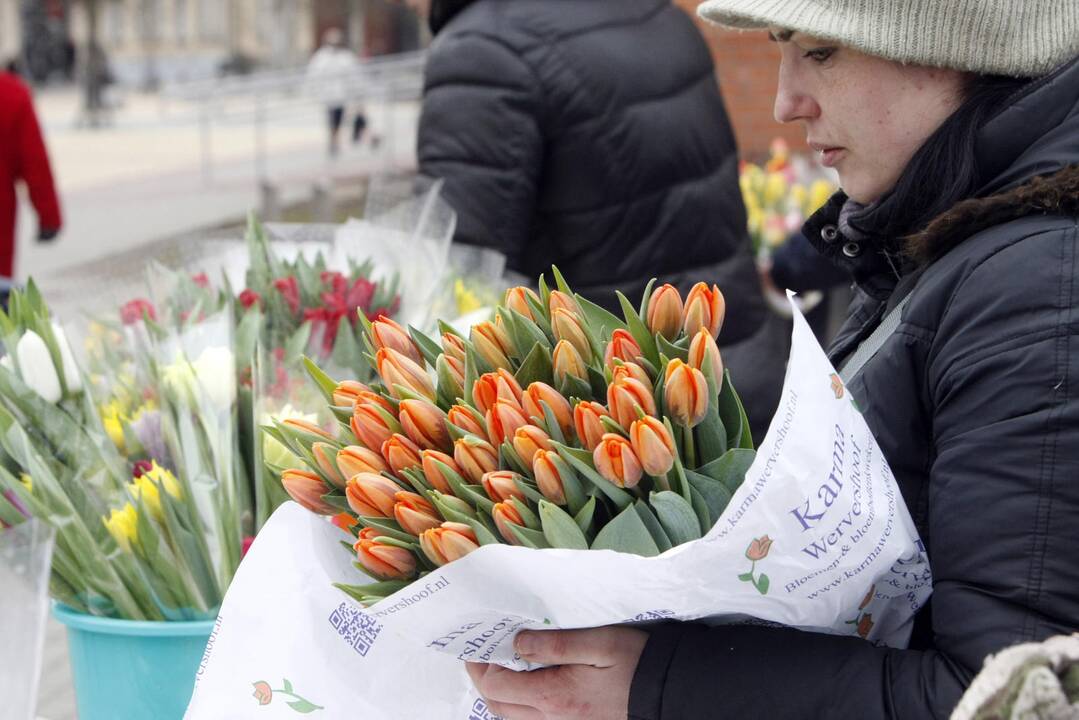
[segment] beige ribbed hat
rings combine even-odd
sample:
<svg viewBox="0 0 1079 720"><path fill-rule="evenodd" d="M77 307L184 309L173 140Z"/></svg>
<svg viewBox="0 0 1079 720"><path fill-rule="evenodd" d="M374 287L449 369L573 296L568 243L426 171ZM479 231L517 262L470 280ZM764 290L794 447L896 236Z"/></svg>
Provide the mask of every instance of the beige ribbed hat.
<svg viewBox="0 0 1079 720"><path fill-rule="evenodd" d="M1026 78L1043 75L1079 54L1079 0L707 0L697 10L703 18L720 25L741 29L758 29L770 26L797 31L850 46L867 53L899 62Z"/></svg>

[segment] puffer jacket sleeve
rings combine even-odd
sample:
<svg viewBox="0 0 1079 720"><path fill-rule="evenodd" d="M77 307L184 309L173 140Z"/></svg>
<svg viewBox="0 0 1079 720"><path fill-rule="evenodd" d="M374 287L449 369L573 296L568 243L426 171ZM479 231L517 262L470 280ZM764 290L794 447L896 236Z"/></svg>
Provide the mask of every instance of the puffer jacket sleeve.
<svg viewBox="0 0 1079 720"><path fill-rule="evenodd" d="M934 329L906 322L892 342L923 346L911 356L925 357L923 401L932 411L934 455L924 502L933 579L931 650L898 650L876 647L858 639L763 627L669 626L654 631L638 667L631 696L630 717L639 720L717 717L746 718L946 718L987 655L1014 644L1074 632L1079 624L1079 420L1076 262L1076 224L1062 219L1054 230L1037 232L999 251L969 271L947 299L947 308Z"/></svg>
<svg viewBox="0 0 1079 720"><path fill-rule="evenodd" d="M448 32L436 40L429 58L418 140L418 155L422 174L445 179L444 197L459 215L455 241L497 249L511 259L519 256L529 236L543 151L540 123L541 91L533 74L518 52L497 38L481 34Z"/></svg>

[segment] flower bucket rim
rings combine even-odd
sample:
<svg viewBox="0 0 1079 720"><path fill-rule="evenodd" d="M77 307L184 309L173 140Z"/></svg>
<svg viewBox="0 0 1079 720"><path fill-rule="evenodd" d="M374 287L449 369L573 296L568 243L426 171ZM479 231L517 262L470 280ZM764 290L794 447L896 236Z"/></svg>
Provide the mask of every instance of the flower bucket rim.
<svg viewBox="0 0 1079 720"><path fill-rule="evenodd" d="M73 629L103 634L150 637L193 637L210 634L217 619L181 621L147 621L112 618L95 616L84 613L58 602L53 602L52 614L61 624Z"/></svg>

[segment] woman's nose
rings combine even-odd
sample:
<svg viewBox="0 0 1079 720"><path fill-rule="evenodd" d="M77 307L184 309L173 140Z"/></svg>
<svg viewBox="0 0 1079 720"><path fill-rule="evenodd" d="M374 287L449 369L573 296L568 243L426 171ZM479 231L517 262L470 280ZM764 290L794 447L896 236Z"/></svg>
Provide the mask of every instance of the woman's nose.
<svg viewBox="0 0 1079 720"><path fill-rule="evenodd" d="M778 122L783 123L814 119L820 115L820 108L816 101L796 82L795 78L781 66L778 85L774 107L774 117Z"/></svg>

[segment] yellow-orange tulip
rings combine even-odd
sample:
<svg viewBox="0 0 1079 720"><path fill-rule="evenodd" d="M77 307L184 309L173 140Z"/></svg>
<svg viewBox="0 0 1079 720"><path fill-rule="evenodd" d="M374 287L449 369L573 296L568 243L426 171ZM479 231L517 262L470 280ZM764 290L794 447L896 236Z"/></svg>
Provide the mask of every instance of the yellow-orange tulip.
<svg viewBox="0 0 1079 720"><path fill-rule="evenodd" d="M467 354L467 350L464 340L460 337L452 333L447 333L442 334L441 343L445 356L453 358L464 364Z"/></svg>
<svg viewBox="0 0 1079 720"><path fill-rule="evenodd" d="M500 447L507 439L511 439L518 428L530 423L518 406L508 401L498 400L486 413L487 436L493 445Z"/></svg>
<svg viewBox="0 0 1079 720"><path fill-rule="evenodd" d="M560 393L548 384L537 381L530 384L523 396L523 404L526 415L541 420L545 418L543 402L549 406L563 434L567 434L573 429L573 416L572 409L567 399Z"/></svg>
<svg viewBox="0 0 1079 720"><path fill-rule="evenodd" d="M336 463L337 451L333 446L323 442L317 442L312 445L311 450L318 466L324 477L328 479L335 487L344 488L345 479L339 471Z"/></svg>
<svg viewBox="0 0 1079 720"><path fill-rule="evenodd" d="M554 379L560 384L564 382L567 376L571 376L583 381L588 382L587 367L583 358L573 345L565 340L560 340L555 346L552 357Z"/></svg>
<svg viewBox="0 0 1079 720"><path fill-rule="evenodd" d="M702 328L694 337L690 344L688 365L704 372L706 358L710 360L712 376L717 392L722 388L724 367L720 352L714 338L706 329Z"/></svg>
<svg viewBox="0 0 1079 720"><path fill-rule="evenodd" d="M678 424L687 427L693 427L703 420L709 407L709 396L707 380L701 371L686 364L679 359L671 360L667 368L664 388L667 412Z"/></svg>
<svg viewBox="0 0 1079 720"><path fill-rule="evenodd" d="M314 513L325 515L335 515L339 510L322 499L329 490L319 476L313 472L297 469L290 469L283 472L281 478L282 485L291 498L305 508Z"/></svg>
<svg viewBox="0 0 1079 720"><path fill-rule="evenodd" d="M477 417L472 409L462 405L456 405L450 408L447 417L447 421L464 431L472 434L484 440L488 440L485 419L481 419L482 416Z"/></svg>
<svg viewBox="0 0 1079 720"><path fill-rule="evenodd" d="M498 400L510 401L523 411L522 401L523 391L513 374L501 368L495 372L483 374L475 382L473 388L473 405L484 415L494 404Z"/></svg>
<svg viewBox="0 0 1079 720"><path fill-rule="evenodd" d="M371 332L372 341L376 351L385 348L391 348L407 357L422 368L426 365L422 355L405 328L389 318L383 316L372 323Z"/></svg>
<svg viewBox="0 0 1079 720"><path fill-rule="evenodd" d="M514 435L512 443L517 454L524 463L530 468L537 452L553 449L550 437L539 427L532 425L527 425L517 429Z"/></svg>
<svg viewBox="0 0 1079 720"><path fill-rule="evenodd" d="M398 491L395 496L395 503L393 513L394 518L404 531L417 536L427 530L441 525L442 520L434 506L420 495L416 493L407 491Z"/></svg>
<svg viewBox="0 0 1079 720"><path fill-rule="evenodd" d="M509 357L513 352L513 347L511 339L505 329L489 321L473 326L470 335L470 339L478 354L495 369L503 368L508 369L512 366Z"/></svg>
<svg viewBox="0 0 1079 720"><path fill-rule="evenodd" d="M638 484L642 476L642 466L629 441L617 434L607 433L603 438L593 453L594 464L600 475L619 487L632 488Z"/></svg>
<svg viewBox="0 0 1079 720"><path fill-rule="evenodd" d="M431 486L442 493L452 495L453 491L442 470L437 466L440 461L459 475L463 475L454 459L447 454L436 450L425 450L421 453L422 467L425 478Z"/></svg>
<svg viewBox="0 0 1079 720"><path fill-rule="evenodd" d="M416 394L433 401L437 395L431 379L423 367L405 355L392 348L385 347L377 351L375 359L378 372L389 393L395 397L399 397L399 393L395 386L401 386Z"/></svg>
<svg viewBox="0 0 1079 720"><path fill-rule="evenodd" d="M514 545L522 545L521 541L517 539L511 528L511 524L522 528L525 524L520 512L510 503L506 502L497 502L490 513L500 533L507 543Z"/></svg>
<svg viewBox="0 0 1079 720"><path fill-rule="evenodd" d="M464 362L444 354L438 357L436 361L436 372L441 386L446 390L450 397L456 398L462 396L464 392L465 371Z"/></svg>
<svg viewBox="0 0 1079 720"><path fill-rule="evenodd" d="M351 534L350 529L359 521L356 517L347 512L340 512L331 517L331 523L342 530Z"/></svg>
<svg viewBox="0 0 1079 720"><path fill-rule="evenodd" d="M397 421L387 417L381 412L376 404L358 401L354 409L353 415L350 421L350 426L356 439L366 447L375 451L380 451L383 444L395 433L401 429Z"/></svg>
<svg viewBox="0 0 1079 720"><path fill-rule="evenodd" d="M370 388L362 383L352 380L346 380L338 383L332 395L334 405L344 407L352 407L361 393L366 392L370 392Z"/></svg>
<svg viewBox="0 0 1079 720"><path fill-rule="evenodd" d="M456 441L454 447L454 458L464 477L468 479L473 484L480 484L484 474L497 469L498 465L498 454L489 442L472 437L466 437Z"/></svg>
<svg viewBox="0 0 1079 720"><path fill-rule="evenodd" d="M346 480L361 472L378 473L390 470L379 452L357 445L352 445L344 448L337 455L337 466L343 476Z"/></svg>
<svg viewBox="0 0 1079 720"><path fill-rule="evenodd" d="M381 394L370 390L366 390L357 392L354 405L359 405L363 404L370 405L376 405L388 411L390 414L395 415L395 407L393 403Z"/></svg>
<svg viewBox="0 0 1079 720"><path fill-rule="evenodd" d="M646 316L648 329L654 334L658 333L670 341L674 341L677 337L682 328L683 302L679 292L675 287L669 284L665 284L654 291L648 303Z"/></svg>
<svg viewBox="0 0 1079 720"><path fill-rule="evenodd" d="M531 320L535 318L528 300L530 297L538 304L543 306L537 294L529 288L521 286L508 289L506 293L503 304L510 309Z"/></svg>
<svg viewBox="0 0 1079 720"><path fill-rule="evenodd" d="M619 328L614 330L605 350L604 359L605 366L613 369L616 358L624 362L635 362L642 354L642 349L629 331Z"/></svg>
<svg viewBox="0 0 1079 720"><path fill-rule="evenodd" d="M364 527L359 530L357 537L360 540L373 540L385 534L383 531L372 527Z"/></svg>
<svg viewBox="0 0 1079 720"><path fill-rule="evenodd" d="M408 580L415 576L418 562L412 552L398 546L385 544L372 539L365 539L361 538L353 545L357 555L357 562L373 577L380 580Z"/></svg>
<svg viewBox="0 0 1079 720"><path fill-rule="evenodd" d="M421 549L431 562L438 566L441 566L458 559L479 548L479 543L473 530L466 524L454 522L445 522L439 527L428 530L419 536Z"/></svg>
<svg viewBox="0 0 1079 720"><path fill-rule="evenodd" d="M612 417L604 406L598 403L589 401L581 401L574 409L574 424L576 433L581 445L589 451L593 451L607 431L601 421L601 417Z"/></svg>
<svg viewBox="0 0 1079 720"><path fill-rule="evenodd" d="M538 489L545 498L558 505L566 505L566 499L564 485L564 475L571 471L555 450L545 450L537 453L534 458L532 467Z"/></svg>
<svg viewBox="0 0 1079 720"><path fill-rule="evenodd" d="M561 309L569 312L575 314L579 312L579 307L575 299L569 295L560 291L555 290L551 292L548 305L550 314L553 317L557 310Z"/></svg>
<svg viewBox="0 0 1079 720"><path fill-rule="evenodd" d="M651 379L643 367L636 363L626 362L613 367L612 376L612 383L623 377L627 377L635 379L651 391L653 390L653 384Z"/></svg>
<svg viewBox="0 0 1079 720"><path fill-rule="evenodd" d="M400 402L399 419L402 427L409 438L422 448L448 450L453 446L446 424L446 415L438 408L429 402L411 399L407 399Z"/></svg>
<svg viewBox="0 0 1079 720"><path fill-rule="evenodd" d="M588 336L578 315L562 308L555 310L552 319L552 329L557 341L565 341L571 344L582 358L592 358L592 351Z"/></svg>
<svg viewBox="0 0 1079 720"><path fill-rule="evenodd" d="M485 473L480 482L488 495L494 502L505 502L514 496L524 501L525 495L516 484L516 473L506 470L498 470Z"/></svg>
<svg viewBox="0 0 1079 720"><path fill-rule="evenodd" d="M359 516L391 518L393 514L396 493L400 491L401 487L391 480L382 475L371 473L360 473L348 480L346 487L346 499L351 509Z"/></svg>
<svg viewBox="0 0 1079 720"><path fill-rule="evenodd" d="M334 439L332 434L313 422L299 418L289 418L282 421L282 425L292 429L320 436L330 440Z"/></svg>
<svg viewBox="0 0 1079 720"><path fill-rule="evenodd" d="M673 440L665 425L655 417L648 416L634 422L630 428L630 436L631 444L645 472L653 476L663 476L673 467L675 455L675 449Z"/></svg>
<svg viewBox="0 0 1079 720"><path fill-rule="evenodd" d="M609 384L607 397L610 414L623 428L628 428L638 417L638 407L645 415L656 415L655 401L652 393L646 385L631 377L620 377Z"/></svg>
<svg viewBox="0 0 1079 720"><path fill-rule="evenodd" d="M402 434L395 434L383 444L381 451L383 456L394 473L400 475L404 470L422 466L422 461L420 456L421 450L412 440Z"/></svg>
<svg viewBox="0 0 1079 720"><path fill-rule="evenodd" d="M725 299L718 287L714 285L709 289L706 283L699 282L692 288L686 299L683 316L683 329L687 336L693 337L701 328L705 328L713 337L717 337L722 327L725 314Z"/></svg>

